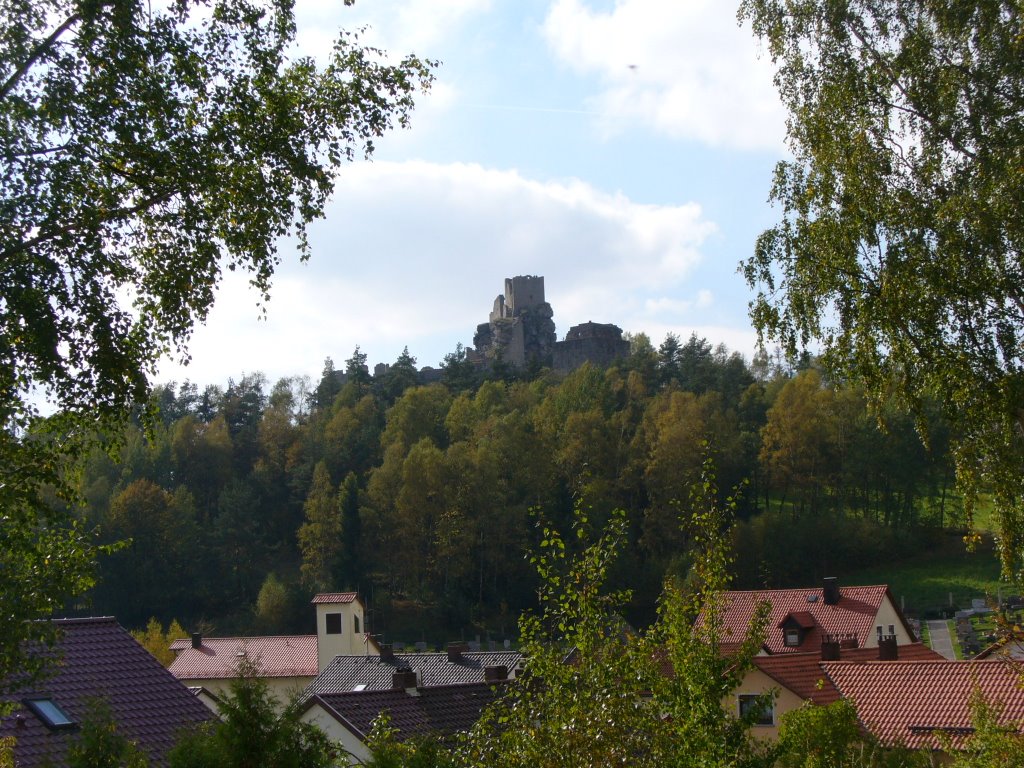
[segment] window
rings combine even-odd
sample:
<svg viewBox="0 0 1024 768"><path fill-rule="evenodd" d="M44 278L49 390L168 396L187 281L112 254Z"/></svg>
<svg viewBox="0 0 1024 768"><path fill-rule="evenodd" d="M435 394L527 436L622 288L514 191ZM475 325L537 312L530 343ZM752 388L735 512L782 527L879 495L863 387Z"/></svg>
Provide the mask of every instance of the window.
<svg viewBox="0 0 1024 768"><path fill-rule="evenodd" d="M895 631L895 626L893 625L888 625L888 634L891 636L895 636L896 632Z"/></svg>
<svg viewBox="0 0 1024 768"><path fill-rule="evenodd" d="M67 728L75 726L74 721L51 699L45 698L43 699L29 699L24 701L24 704L51 729Z"/></svg>
<svg viewBox="0 0 1024 768"><path fill-rule="evenodd" d="M738 703L739 713L741 717L745 717L753 713L755 718L752 723L757 726L770 726L774 725L774 706L772 700L764 701L759 695L753 694L740 694L738 697Z"/></svg>
<svg viewBox="0 0 1024 768"><path fill-rule="evenodd" d="M876 628L877 636L880 640L883 636L883 628L882 626L877 626Z"/></svg>
<svg viewBox="0 0 1024 768"><path fill-rule="evenodd" d="M799 629L793 628L787 628L785 631L784 644L788 647L796 647L800 645L801 641L801 633Z"/></svg>
<svg viewBox="0 0 1024 768"><path fill-rule="evenodd" d="M325 615L326 621L326 634L331 635L338 635L342 634L341 615L340 613L329 613Z"/></svg>
<svg viewBox="0 0 1024 768"><path fill-rule="evenodd" d="M358 615L354 615L354 634L358 635L360 632L360 619Z"/></svg>

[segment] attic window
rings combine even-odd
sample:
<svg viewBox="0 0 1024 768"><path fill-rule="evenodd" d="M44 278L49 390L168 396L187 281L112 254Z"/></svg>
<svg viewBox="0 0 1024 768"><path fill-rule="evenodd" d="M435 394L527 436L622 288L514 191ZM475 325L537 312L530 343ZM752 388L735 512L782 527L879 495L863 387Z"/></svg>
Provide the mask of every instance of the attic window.
<svg viewBox="0 0 1024 768"><path fill-rule="evenodd" d="M798 647L801 643L801 631L797 628L788 628L785 630L784 643L786 647Z"/></svg>
<svg viewBox="0 0 1024 768"><path fill-rule="evenodd" d="M71 728L76 724L53 699L46 698L28 699L23 702L48 728L53 729Z"/></svg>
<svg viewBox="0 0 1024 768"><path fill-rule="evenodd" d="M325 632L329 635L338 635L342 634L341 613L327 613L325 616L326 621Z"/></svg>

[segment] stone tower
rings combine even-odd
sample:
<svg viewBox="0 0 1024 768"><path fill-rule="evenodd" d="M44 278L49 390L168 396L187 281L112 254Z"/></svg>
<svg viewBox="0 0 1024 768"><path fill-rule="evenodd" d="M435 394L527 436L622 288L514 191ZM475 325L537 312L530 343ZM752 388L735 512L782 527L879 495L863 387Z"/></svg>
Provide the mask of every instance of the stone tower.
<svg viewBox="0 0 1024 768"><path fill-rule="evenodd" d="M477 355L486 362L491 362L500 357L505 362L513 366L522 368L532 361L549 364L556 337L552 308L544 299L544 278L540 276L516 276L505 280L505 294L496 296L488 323L480 324L474 337L474 345Z"/></svg>

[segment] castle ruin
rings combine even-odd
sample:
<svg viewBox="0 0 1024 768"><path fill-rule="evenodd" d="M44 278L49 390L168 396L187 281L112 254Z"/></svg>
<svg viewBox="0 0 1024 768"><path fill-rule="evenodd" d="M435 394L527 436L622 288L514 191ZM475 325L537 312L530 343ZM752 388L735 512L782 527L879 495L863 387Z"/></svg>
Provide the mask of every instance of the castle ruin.
<svg viewBox="0 0 1024 768"><path fill-rule="evenodd" d="M505 279L505 293L495 298L488 322L478 325L473 342L479 361L488 365L499 358L513 367L521 368L532 362L550 365L556 335L552 308L544 299L544 278L540 276L518 276Z"/></svg>
<svg viewBox="0 0 1024 768"><path fill-rule="evenodd" d="M475 347L469 351L470 358L479 365L489 366L499 359L518 369L533 363L549 366L562 373L570 372L587 362L604 367L629 355L630 343L622 337L622 330L615 325L590 322L572 327L562 342L557 341L552 307L545 300L543 276L517 276L505 279L505 292L495 298L488 322L478 325L473 341Z"/></svg>

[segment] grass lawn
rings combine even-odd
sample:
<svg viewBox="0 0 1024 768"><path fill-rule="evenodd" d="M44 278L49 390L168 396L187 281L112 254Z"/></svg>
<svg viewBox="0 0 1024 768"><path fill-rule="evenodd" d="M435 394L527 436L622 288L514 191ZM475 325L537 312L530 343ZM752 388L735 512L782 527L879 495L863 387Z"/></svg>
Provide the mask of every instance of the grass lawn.
<svg viewBox="0 0 1024 768"><path fill-rule="evenodd" d="M840 584L888 584L897 605L902 605L909 615L920 615L949 607L951 593L954 606L959 608L970 607L972 598L994 597L1001 586L1004 598L1009 594L1009 587L999 581L999 563L991 541L987 539L972 552L967 552L959 537L952 536L932 551L905 560L849 572L841 575Z"/></svg>

